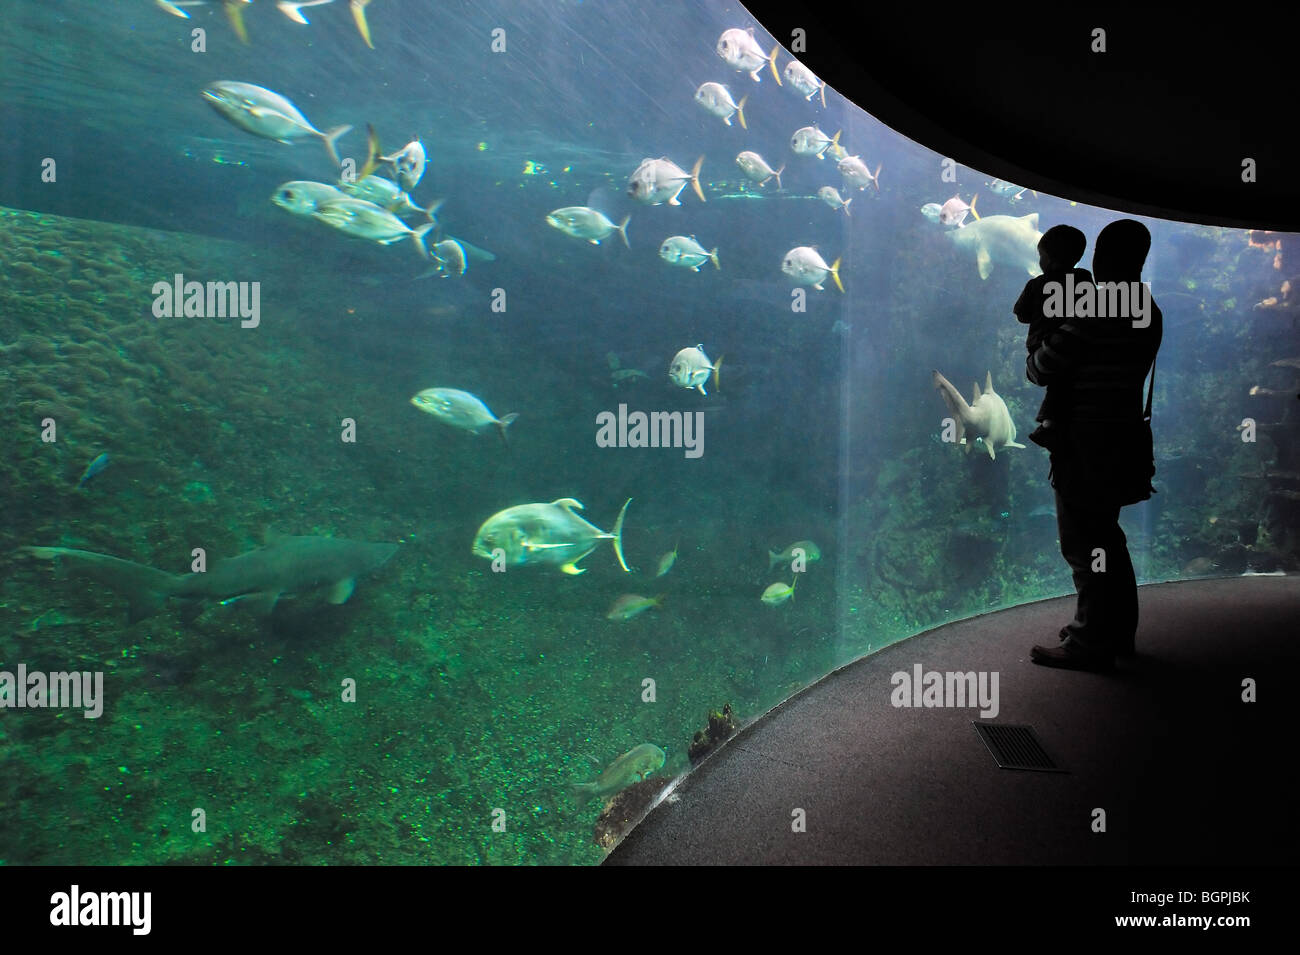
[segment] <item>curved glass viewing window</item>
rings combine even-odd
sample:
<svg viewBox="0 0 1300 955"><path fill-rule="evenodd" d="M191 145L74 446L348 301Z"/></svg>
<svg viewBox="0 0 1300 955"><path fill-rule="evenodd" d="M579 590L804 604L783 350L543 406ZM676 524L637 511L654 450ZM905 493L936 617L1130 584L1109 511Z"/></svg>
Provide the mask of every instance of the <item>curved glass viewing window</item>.
<svg viewBox="0 0 1300 955"><path fill-rule="evenodd" d="M378 0L351 17L348 4L166 4L22 3L6 14L0 226L0 348L5 356L4 537L21 547L0 594L0 671L100 673L99 714L58 719L35 704L0 721L0 803L27 823L0 843L5 863L597 863L623 830L596 820L605 801L633 783L686 772L692 739L725 704L740 725L847 662L947 621L1073 591L1060 554L1045 451L1026 441L1042 393L1025 378L1025 330L1010 310L1035 267L1039 232L1067 222L1089 237L1122 214L999 182L906 139L809 75L736 3L438 2L436 18ZM1297 344L1294 237L1143 219L1154 239L1144 274L1165 317L1154 402L1158 495L1122 516L1140 582L1295 569L1300 465L1295 459ZM967 399L993 385L1023 446L961 448L932 373L937 370Z"/></svg>

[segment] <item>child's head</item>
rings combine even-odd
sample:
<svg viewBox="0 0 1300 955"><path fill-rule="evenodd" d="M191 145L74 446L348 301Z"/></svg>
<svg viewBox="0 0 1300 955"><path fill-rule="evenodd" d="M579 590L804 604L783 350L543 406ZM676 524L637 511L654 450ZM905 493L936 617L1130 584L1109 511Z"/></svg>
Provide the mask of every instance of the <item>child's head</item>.
<svg viewBox="0 0 1300 955"><path fill-rule="evenodd" d="M1086 238L1083 232L1071 226L1062 224L1054 226L1044 233L1037 246L1040 256L1040 267L1044 272L1063 271L1074 267L1082 257L1086 247Z"/></svg>

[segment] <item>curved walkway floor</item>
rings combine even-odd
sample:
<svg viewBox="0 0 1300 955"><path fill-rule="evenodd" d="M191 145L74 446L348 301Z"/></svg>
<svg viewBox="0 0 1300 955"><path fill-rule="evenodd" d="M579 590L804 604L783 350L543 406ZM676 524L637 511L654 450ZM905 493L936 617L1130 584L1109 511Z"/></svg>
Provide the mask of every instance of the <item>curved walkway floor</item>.
<svg viewBox="0 0 1300 955"><path fill-rule="evenodd" d="M1050 600L957 622L904 641L840 669L751 724L686 778L613 852L605 864L1292 864L1300 833L1293 786L1300 667L1300 577L1246 577L1143 586L1137 656L1107 675L1042 668L1028 661L1030 645L1051 642L1073 609L1073 597ZM994 722L1030 724L1064 774L999 769L972 724L978 709L893 707L891 674L924 670L998 673L999 708ZM1255 679L1259 702L1243 703L1242 681ZM806 813L806 832L791 831L796 809ZM1105 832L1094 832L1094 810L1105 811Z"/></svg>

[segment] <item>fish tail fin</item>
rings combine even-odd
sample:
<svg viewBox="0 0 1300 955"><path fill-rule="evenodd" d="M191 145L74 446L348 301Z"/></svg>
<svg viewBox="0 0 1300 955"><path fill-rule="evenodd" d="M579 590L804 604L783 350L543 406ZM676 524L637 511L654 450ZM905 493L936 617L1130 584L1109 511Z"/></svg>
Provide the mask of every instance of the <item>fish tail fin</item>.
<svg viewBox="0 0 1300 955"><path fill-rule="evenodd" d="M847 217L850 215L848 207L852 200L852 198L843 201L842 207Z"/></svg>
<svg viewBox="0 0 1300 955"><path fill-rule="evenodd" d="M713 365L713 381L715 389L715 392L720 390L719 377L721 364L724 356L720 355Z"/></svg>
<svg viewBox="0 0 1300 955"><path fill-rule="evenodd" d="M825 92L826 85L823 80L820 84L820 88L819 90L822 107L826 109Z"/></svg>
<svg viewBox="0 0 1300 955"><path fill-rule="evenodd" d="M741 99L737 105L737 113L739 122L742 128L747 130L747 125L743 110L749 96L747 95Z"/></svg>
<svg viewBox="0 0 1300 955"><path fill-rule="evenodd" d="M880 172L883 167L883 163L879 163L876 170L872 177L872 184L876 192L880 192L879 180L878 182Z"/></svg>
<svg viewBox="0 0 1300 955"><path fill-rule="evenodd" d="M694 164L690 175L690 179L693 188L697 195L702 201L706 201L699 182L699 173L705 157L701 155Z"/></svg>
<svg viewBox="0 0 1300 955"><path fill-rule="evenodd" d="M290 2L287 0L279 0L276 5L279 10L287 17L294 22L305 25L310 25L306 17L302 14L298 4Z"/></svg>
<svg viewBox="0 0 1300 955"><path fill-rule="evenodd" d="M436 214L445 202L445 198L440 198L435 200L427 207L423 211L428 221L432 223L436 223Z"/></svg>
<svg viewBox="0 0 1300 955"><path fill-rule="evenodd" d="M412 238L416 245L418 254L423 258L429 258L429 253L425 243L425 235L437 225L433 222L428 222L413 230Z"/></svg>
<svg viewBox="0 0 1300 955"><path fill-rule="evenodd" d="M720 263L717 254L718 250L716 246L709 254L710 259L717 270L720 270Z"/></svg>
<svg viewBox="0 0 1300 955"><path fill-rule="evenodd" d="M780 554L779 554L770 550L768 551L769 559L769 570L776 566L780 559Z"/></svg>
<svg viewBox="0 0 1300 955"><path fill-rule="evenodd" d="M372 124L367 124L367 157L360 171L356 175L359 182L373 173L383 161L382 152L378 135Z"/></svg>
<svg viewBox="0 0 1300 955"><path fill-rule="evenodd" d="M243 0L225 0L223 6L228 20L232 28L241 42L247 46L249 42L247 30L243 20Z"/></svg>
<svg viewBox="0 0 1300 955"><path fill-rule="evenodd" d="M783 86L781 78L776 66L776 60L781 48L779 44L774 43L772 51L768 58L768 62L773 76L778 86Z"/></svg>
<svg viewBox="0 0 1300 955"><path fill-rule="evenodd" d="M332 129L322 135L323 141L329 155L336 166L341 166L342 162L338 154L336 147L336 141L342 136L351 130L354 127L345 124Z"/></svg>
<svg viewBox="0 0 1300 955"><path fill-rule="evenodd" d="M622 546L622 535L624 519L626 511L631 502L632 498L629 498L622 507L616 521L612 534L614 549L618 560L625 572L631 572L625 561Z"/></svg>
<svg viewBox="0 0 1300 955"><path fill-rule="evenodd" d="M839 275L839 267L842 260L838 257L830 268L831 275L838 289L844 294L845 290Z"/></svg>
<svg viewBox="0 0 1300 955"><path fill-rule="evenodd" d="M595 794L597 787L595 783L570 783L569 790L580 807L586 805Z"/></svg>
<svg viewBox="0 0 1300 955"><path fill-rule="evenodd" d="M370 49L374 48L365 14L365 8L371 0L351 0L350 7L355 24L365 43Z"/></svg>
<svg viewBox="0 0 1300 955"><path fill-rule="evenodd" d="M510 425L519 417L518 413L511 413L504 416L495 423L503 442L504 442L508 448L509 444L507 430Z"/></svg>
<svg viewBox="0 0 1300 955"><path fill-rule="evenodd" d="M630 249L630 245L627 234L626 229L630 221L630 214L624 216L623 220L616 227L626 247Z"/></svg>
<svg viewBox="0 0 1300 955"><path fill-rule="evenodd" d="M970 409L964 398L946 378L936 370L932 370L932 380L935 388L938 389L951 415L956 423L956 435L959 444L965 438L965 425Z"/></svg>
<svg viewBox="0 0 1300 955"><path fill-rule="evenodd" d="M785 171L786 166L784 163L781 168L775 171L774 175L778 184L778 191L783 191L783 187L781 178L781 174Z"/></svg>
<svg viewBox="0 0 1300 955"><path fill-rule="evenodd" d="M21 547L16 551L37 559L64 561L67 572L96 580L112 590L126 596L129 606L129 621L133 623L156 614L163 608L168 597L178 593L181 578L147 566L101 554L62 547Z"/></svg>
<svg viewBox="0 0 1300 955"><path fill-rule="evenodd" d="M978 220L981 218L977 212L975 206L978 195L977 192L972 198L969 206L969 210L974 219Z"/></svg>

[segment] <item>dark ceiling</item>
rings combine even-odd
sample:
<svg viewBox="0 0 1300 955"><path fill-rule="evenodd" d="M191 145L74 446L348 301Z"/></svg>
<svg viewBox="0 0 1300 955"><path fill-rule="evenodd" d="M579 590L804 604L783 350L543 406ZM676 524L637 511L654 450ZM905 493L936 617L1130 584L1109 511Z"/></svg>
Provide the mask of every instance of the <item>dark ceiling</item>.
<svg viewBox="0 0 1300 955"><path fill-rule="evenodd" d="M958 13L925 3L780 5L765 1L746 6L788 49L794 28L806 30L807 50L797 56L821 78L891 127L958 162L1015 182L1083 202L1136 213L1214 224L1300 232L1300 157L1293 147L1300 134L1300 17L1277 6L1214 7L1215 16L1188 13L1189 8L1111 13L1060 6L1038 16L971 3ZM1094 28L1105 29L1106 53L1090 52ZM1243 159L1254 159L1257 182L1242 182Z"/></svg>

